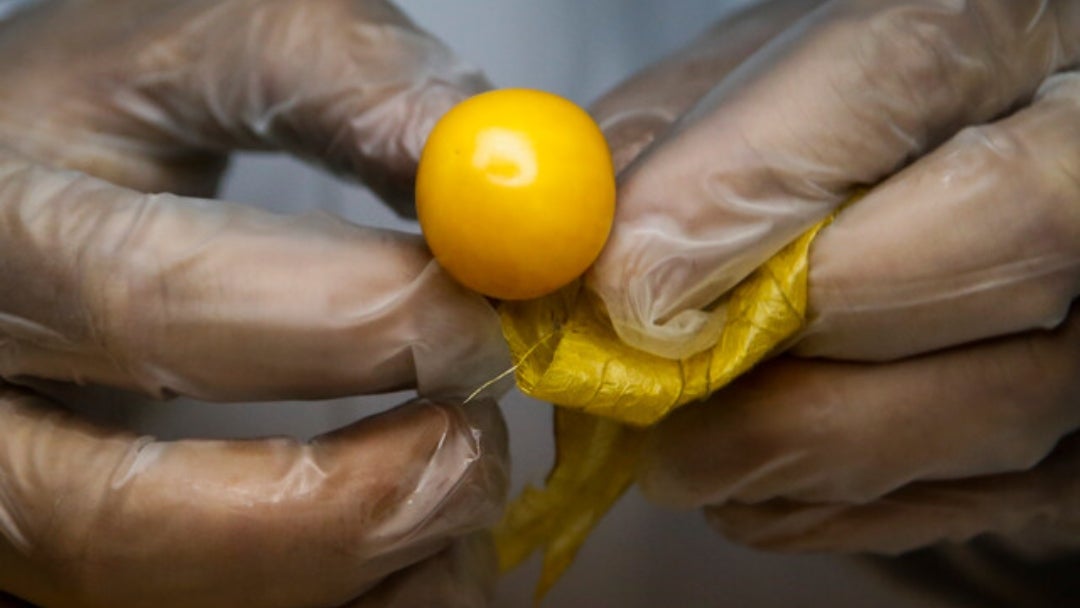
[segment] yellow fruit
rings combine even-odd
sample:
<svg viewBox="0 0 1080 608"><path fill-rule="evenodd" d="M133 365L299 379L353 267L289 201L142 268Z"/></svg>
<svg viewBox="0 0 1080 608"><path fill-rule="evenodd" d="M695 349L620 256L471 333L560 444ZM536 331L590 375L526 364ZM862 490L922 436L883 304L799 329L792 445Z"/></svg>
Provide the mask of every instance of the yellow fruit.
<svg viewBox="0 0 1080 608"><path fill-rule="evenodd" d="M578 278L598 256L612 226L615 203L615 179L610 153L600 129L584 110L559 96L535 90L507 89L483 93L454 106L435 126L421 155L416 187L417 209L422 231L437 261L460 283L487 296L507 300L531 299L551 292Z"/></svg>

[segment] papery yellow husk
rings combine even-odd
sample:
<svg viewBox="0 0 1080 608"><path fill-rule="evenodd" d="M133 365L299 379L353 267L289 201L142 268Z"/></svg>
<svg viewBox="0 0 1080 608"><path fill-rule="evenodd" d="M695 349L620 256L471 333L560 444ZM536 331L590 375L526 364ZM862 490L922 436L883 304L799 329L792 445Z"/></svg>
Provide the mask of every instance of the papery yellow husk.
<svg viewBox="0 0 1080 608"><path fill-rule="evenodd" d="M715 347L681 360L667 359L629 347L618 338L601 303L578 283L538 300L504 303L500 306L501 326L513 354L518 387L529 396L556 404L557 459L543 489L527 488L511 506L495 534L502 569L511 569L539 549L545 554L537 595L539 601L568 567L593 528L632 483L644 427L654 424L678 406L707 397L769 355L804 326L807 304L808 257L811 241L829 219L813 227L770 259L731 291L725 302L727 320Z"/></svg>

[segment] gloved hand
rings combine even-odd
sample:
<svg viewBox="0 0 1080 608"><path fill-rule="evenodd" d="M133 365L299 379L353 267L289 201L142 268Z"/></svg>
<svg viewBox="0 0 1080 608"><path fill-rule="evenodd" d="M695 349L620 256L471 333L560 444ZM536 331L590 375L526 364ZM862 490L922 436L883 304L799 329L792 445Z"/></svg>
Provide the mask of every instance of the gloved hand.
<svg viewBox="0 0 1080 608"><path fill-rule="evenodd" d="M452 405L507 365L496 316L484 299L458 286L438 268L417 236L363 228L326 216L287 217L224 202L184 197L212 193L231 149L287 150L362 179L406 211L419 150L432 124L449 106L486 85L483 79L386 3L336 0L114 0L42 3L0 24L0 283L0 588L46 606L329 606L405 602L430 593L467 605L482 602L486 579L467 580L468 566L489 562L477 541L451 546L497 519L506 487L504 428L493 404ZM321 398L417 387L427 400L301 445L287 440L164 443L92 426L58 410L37 388L52 382L94 383L163 396L178 394L219 401ZM383 580L378 594L356 600Z"/></svg>
<svg viewBox="0 0 1080 608"><path fill-rule="evenodd" d="M723 295L740 279L809 226L822 219L859 188L877 183L937 147L941 147L858 205L817 248L814 302L819 323L801 351L844 357L887 359L1060 322L1076 290L1076 216L1069 183L1070 122L1076 95L1073 75L1047 78L1074 63L1080 54L1080 6L1067 1L1028 3L983 0L956 5L944 1L898 2L849 0L825 3L772 39L688 108L706 75L690 71L688 94L656 91L662 102L606 100L598 109L603 127L631 130L613 123L671 122L673 105L686 110L621 174L616 225L588 281L603 300L622 339L660 355L683 356L712 345L723 322ZM816 2L772 2L740 17L747 22L769 22L771 10L782 10L781 22ZM709 52L707 39L685 53L693 60L694 48ZM897 320L910 320L906 331L892 331ZM1019 204L1005 191L1023 194L1029 203ZM712 35L728 36L722 25ZM634 88L647 92L647 80Z"/></svg>
<svg viewBox="0 0 1080 608"><path fill-rule="evenodd" d="M164 442L86 423L29 391L4 384L0 395L0 588L44 607L165 606L431 606L424 598L436 597L446 606L484 606L494 578L494 558L489 538L470 536L498 519L506 489L505 435L496 405L488 400L463 407L421 400L302 444L288 439Z"/></svg>
<svg viewBox="0 0 1080 608"><path fill-rule="evenodd" d="M1080 455L1073 439L1057 444L1080 425L1080 313L1069 310L1080 289L1080 74L1063 72L1080 57L1080 6L1073 2L1021 3L983 0L971 2L774 2L749 10L609 95L596 108L622 158L637 156L622 173L616 231L590 279L625 340L662 354L683 354L707 345L723 322L723 293L750 269L861 187L882 181L820 233L810 254L809 329L792 345L795 355L773 360L707 401L674 413L651 434L639 478L647 494L664 504L707 507L711 522L736 540L777 549L897 552L943 539L962 540L987 531L1080 547ZM672 78L685 69L696 78Z"/></svg>

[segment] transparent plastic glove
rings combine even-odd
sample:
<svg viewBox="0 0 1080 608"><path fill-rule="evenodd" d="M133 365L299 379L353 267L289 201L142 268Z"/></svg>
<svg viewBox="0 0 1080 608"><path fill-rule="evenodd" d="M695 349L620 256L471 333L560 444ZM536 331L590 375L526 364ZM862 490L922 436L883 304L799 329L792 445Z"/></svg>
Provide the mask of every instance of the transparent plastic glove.
<svg viewBox="0 0 1080 608"><path fill-rule="evenodd" d="M505 432L494 402L471 403L467 408L421 400L302 444L288 439L165 442L90 425L25 389L2 385L0 397L0 588L44 607L203 606L295 607L300 606L418 606L406 598L437 593L450 606L483 606L493 583L494 560L485 539L462 539L497 521L506 489Z"/></svg>
<svg viewBox="0 0 1080 608"><path fill-rule="evenodd" d="M867 551L896 553L944 540L963 541L989 532L1029 546L1052 542L1056 547L1080 550L1080 412L1080 312L1075 309L1060 329L1009 337L887 364L850 363L782 358L760 368L707 401L678 411L657 427L648 439L639 480L648 495L661 503L682 507L705 506L709 520L726 536L755 546L783 551Z"/></svg>
<svg viewBox="0 0 1080 608"><path fill-rule="evenodd" d="M648 438L640 479L647 493L661 502L685 507L711 505L707 511L724 532L744 542L780 549L900 551L947 538L959 540L989 531L1013 535L1054 536L1076 549L1075 451L1067 446L1043 460L1080 422L1077 314L1059 328L1080 288L1080 195L1075 178L1080 157L1075 126L1080 108L1080 76L1067 72L1048 77L1009 115L981 125L975 115L955 119L956 134L867 193L817 236L810 257L810 326L794 345L796 354L880 362L871 364L779 359L705 402L673 415ZM887 103L890 89L861 87L838 103L836 81L810 79L784 69L782 61L757 78L807 90L806 105L853 119L867 132L893 129L892 113L854 113L862 102ZM977 14L982 28L1009 27L1001 12L1036 7L975 2L956 10L885 6L855 22L904 24L904 18L941 23L921 33L943 36ZM894 41L867 40L847 21L814 25L845 5L832 2L810 15L722 82L758 68L784 45L812 55L814 27L847 34L871 49L908 40L896 29ZM650 87L656 67L604 98L603 109L627 104L626 123L658 106L676 117L697 85ZM627 168L624 189L653 166L651 157L689 135L694 113L665 135L662 120L613 145L644 154ZM1076 25L1073 4L1048 2L1029 20L1033 29L1051 17L1056 27L1041 34L1058 48L1046 60L1058 61L1074 38L1056 36ZM910 126L929 132L944 102L968 89L929 87L909 90L927 124ZM781 127L793 141L822 136L820 122L793 115ZM888 86L911 57L898 53L876 57L880 82ZM953 62L945 54L937 78L964 85L973 64ZM760 98L761 121L781 115L791 98ZM747 11L746 18L768 19L777 6L797 11L799 3L775 3ZM659 65L660 73L681 67L682 53ZM1003 54L1013 38L1002 38L1001 47L988 46L980 52ZM866 159L854 155L833 169L840 172ZM777 187L776 175L760 175L760 188ZM965 40L931 37L930 42L952 46ZM656 235L673 223L656 215ZM819 151L840 154L845 148L832 142ZM688 166L714 158L683 156ZM1015 65L999 70L1003 87ZM723 104L709 121L725 121ZM692 208L669 198L674 211ZM967 110L987 101L976 94ZM646 91L634 99L622 91ZM843 54L833 60L850 67Z"/></svg>
<svg viewBox="0 0 1080 608"><path fill-rule="evenodd" d="M459 287L433 262L420 237L358 227L327 216L286 217L221 202L142 192L210 193L220 175L227 152L235 148L275 148L310 156L331 167L367 178L389 193L393 184L411 182L421 145L434 121L453 104L484 86L483 79L385 3L330 0L260 1L113 1L43 4L2 24L0 39L0 143L0 375L105 383L161 395L176 393L212 400L319 398L418 386L424 395L464 395L505 367L507 357L495 314L483 298Z"/></svg>
<svg viewBox="0 0 1080 608"><path fill-rule="evenodd" d="M1002 169L1009 166L1024 171L1016 182L1037 182L1043 170L1052 173L1038 196L1066 187L1059 157L1035 147L1050 126L1031 124L1070 114L1072 93L1055 92L1046 78L1076 62L1080 53L1080 7L1070 1L1023 3L995 0L965 2L838 0L817 7L739 65L642 152L620 177L619 206L613 235L588 281L604 301L620 336L631 344L658 354L680 358L714 344L723 322L723 295L761 262L850 197L855 190L879 182L944 142L962 160L935 155L933 167L924 167L921 189L975 205L1000 182L1019 188ZM860 227L858 237L829 237L849 243L826 248L824 233L810 303L824 329L804 346L806 352L864 358L891 358L958 342L1058 323L1075 291L1075 204L1035 211L1003 194L995 205L1010 204L1053 232L1040 245L1004 211L986 212L967 233L940 222L971 217L936 198L914 198L915 181L907 183L902 224L892 226L888 238L909 248L904 258L885 260L885 247L872 259L849 247L858 238L868 241L880 236ZM1046 290L1046 302L1000 314L972 315L972 309L991 310L993 302L1012 297L1019 290ZM932 325L908 328L908 335L891 337L871 331L898 317L936 319ZM927 224L952 233L924 251L907 237ZM880 272L872 286L859 286L859 296L834 281L860 278L870 265L881 272L902 265L896 275ZM765 7L792 11L815 4L782 2ZM984 125L1019 107L1024 110L1004 124ZM862 209L856 212L884 223L886 214ZM1052 240L1062 245L1051 254L1040 248ZM967 234L983 246L967 252ZM849 265L841 271L831 249ZM966 174L945 171L964 163ZM768 20L768 10L758 9L758 18ZM920 216L931 207L935 218Z"/></svg>
<svg viewBox="0 0 1080 608"><path fill-rule="evenodd" d="M349 176L358 176L404 215L415 215L411 197L416 161L428 132L440 115L461 99L488 86L482 75L409 21L397 8L383 0L92 0L88 2L41 2L5 22L0 47L6 60L0 71L6 85L0 97L0 138L37 159L80 170L144 191L209 195L221 172L226 155L231 149L284 150L310 159Z"/></svg>
<svg viewBox="0 0 1080 608"><path fill-rule="evenodd" d="M491 582L491 548L471 535L497 520L506 491L505 430L493 403L457 406L456 399L507 366L496 315L484 299L457 286L433 263L420 237L360 227L326 216L287 217L228 203L184 195L211 195L232 148L281 149L362 178L406 211L417 155L429 127L451 104L484 87L483 79L385 3L325 1L138 1L42 3L0 24L0 282L0 589L45 606L266 606L415 605L414 599L438 595L452 605L483 605ZM288 440L159 442L82 422L30 387L55 387L57 382L101 384L158 396L181 394L217 402L334 397L413 387L432 398L303 444ZM79 390L51 390L78 405Z"/></svg>

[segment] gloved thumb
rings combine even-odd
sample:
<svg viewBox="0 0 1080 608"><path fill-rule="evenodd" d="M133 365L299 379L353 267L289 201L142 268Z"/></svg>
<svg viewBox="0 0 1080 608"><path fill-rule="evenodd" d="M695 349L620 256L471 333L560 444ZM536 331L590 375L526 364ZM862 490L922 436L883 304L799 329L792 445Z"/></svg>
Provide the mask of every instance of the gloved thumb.
<svg viewBox="0 0 1080 608"><path fill-rule="evenodd" d="M603 299L619 337L634 346L665 357L683 358L716 344L724 324L724 295L771 256L828 215L860 188L880 181L968 125L981 124L1020 104L1025 104L1048 76L1080 58L1080 47L1072 43L1080 29L1080 16L1066 4L973 2L949 11L918 3L873 2L829 2L790 27L722 79L620 175L618 209L612 235L589 277L589 286Z"/></svg>

